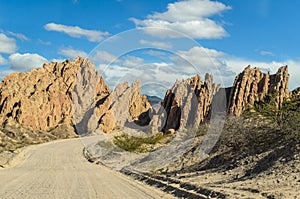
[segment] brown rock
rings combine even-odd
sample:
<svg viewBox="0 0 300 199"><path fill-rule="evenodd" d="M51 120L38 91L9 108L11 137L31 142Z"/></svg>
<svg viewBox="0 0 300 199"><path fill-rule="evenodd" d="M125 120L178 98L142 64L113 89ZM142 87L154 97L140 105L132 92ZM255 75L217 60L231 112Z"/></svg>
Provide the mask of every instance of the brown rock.
<svg viewBox="0 0 300 199"><path fill-rule="evenodd" d="M289 97L288 84L289 77L288 70L287 66L281 67L275 75L271 75L261 72L259 68L252 69L249 65L246 69L235 78L234 84L230 91L228 102L228 112L237 116L241 115L247 104L253 105L255 101L256 102L261 100L268 94L273 94L278 92L276 102L279 107L282 104L283 100Z"/></svg>
<svg viewBox="0 0 300 199"><path fill-rule="evenodd" d="M75 81L75 85L72 94L72 103L73 115L74 121L76 125L76 130L78 134L84 134L92 132L98 128L98 122L99 118L98 118L95 110L95 106L99 103L106 100L106 99L110 93L108 86L105 84L104 80L100 74L96 69L92 63L86 60L80 65L79 73L78 71Z"/></svg>
<svg viewBox="0 0 300 199"><path fill-rule="evenodd" d="M168 90L162 103L162 107L163 106L167 114L167 119L163 131L166 132L170 129L174 129L176 130L180 128L194 127L200 124L208 116L213 97L218 90L220 86L213 83L212 76L208 74L206 74L204 83L201 79L199 75L197 75L181 82L177 81L172 88L173 89Z"/></svg>
<svg viewBox="0 0 300 199"><path fill-rule="evenodd" d="M139 120L141 114L146 113L150 109L150 105L145 96L141 95L140 91L141 83L138 79L135 83L134 81L130 87L127 82L117 85L115 89L107 98L103 103L99 103L99 105L96 109L98 118L100 118L99 123L101 129L105 132L109 132L117 127L121 128L125 126L130 124L134 125L134 122Z"/></svg>
<svg viewBox="0 0 300 199"><path fill-rule="evenodd" d="M68 134L62 130L70 131L74 134L75 129L73 128L74 124L80 123L88 110L93 107L95 101L105 98L109 94L109 90L100 74L98 74L93 64L86 59L78 57L77 59L71 62L67 60L61 63L53 62L44 64L43 68L34 69L30 72L24 73L14 73L5 78L0 84L0 124L4 124L11 121L24 127L34 130L53 132L53 134ZM75 89L73 88L76 82ZM91 118L86 119L91 121ZM97 127L91 127L92 129Z"/></svg>
<svg viewBox="0 0 300 199"><path fill-rule="evenodd" d="M68 60L61 63L53 62L44 64L43 68L38 69L34 69L30 72L26 73L14 73L5 78L0 85L0 102L1 106L0 111L0 123L4 123L9 118L11 118L20 124L35 130L42 130L49 131L55 128L60 124L65 123L71 124L71 97L70 99L73 84L76 73L83 59L79 58L72 62L68 61Z"/></svg>

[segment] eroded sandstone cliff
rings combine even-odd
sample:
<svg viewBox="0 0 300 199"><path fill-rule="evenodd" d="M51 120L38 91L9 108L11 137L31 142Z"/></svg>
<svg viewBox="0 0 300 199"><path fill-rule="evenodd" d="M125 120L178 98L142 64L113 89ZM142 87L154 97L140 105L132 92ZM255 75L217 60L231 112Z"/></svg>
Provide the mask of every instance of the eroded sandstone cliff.
<svg viewBox="0 0 300 199"><path fill-rule="evenodd" d="M71 96L75 77L80 65L83 61L83 58L79 58L72 62L68 60L61 63L53 62L44 64L43 68L34 69L30 72L24 73L15 73L8 76L0 83L0 123L15 122L23 126L36 130L50 131L56 128L60 125L65 125L70 126L72 122L71 103Z"/></svg>
<svg viewBox="0 0 300 199"><path fill-rule="evenodd" d="M150 104L147 100L146 96L140 94L141 83L138 79L137 81L133 82L131 86L127 82L117 85L113 92L104 100L100 101L99 102L96 108L96 113L99 120L99 128L105 132L109 132L117 128L121 128L127 125L133 125L140 120L141 114L146 113L150 108Z"/></svg>
<svg viewBox="0 0 300 199"><path fill-rule="evenodd" d="M279 107L285 99L289 98L288 84L289 76L287 66L281 67L276 74L272 75L261 72L260 69L247 67L244 71L237 76L232 87L225 89L214 83L211 75L206 74L203 82L199 75L182 81L176 81L173 87L167 91L159 109L151 106L146 97L140 94L141 82L137 80L130 85L126 82L120 84L111 92L101 75L90 61L79 57L72 62L68 60L61 63L53 62L44 64L43 68L35 69L26 73L15 73L8 76L0 83L0 122L3 128L17 124L22 127L36 131L52 132L56 135L62 133L72 137L75 132L82 134L100 130L107 133L125 126L137 128L146 125L150 125L149 129L154 131L173 132L180 128L195 127L210 117L213 101L227 101L227 110L229 114L240 115L248 104L252 104L263 99L267 94L277 94L276 102Z"/></svg>
<svg viewBox="0 0 300 199"><path fill-rule="evenodd" d="M210 108L213 97L219 89L219 85L213 83L212 75L206 74L205 81L202 81L199 75L193 77L180 82L181 81L176 81L173 87L167 91L162 104L165 110L167 115L164 128L163 129L164 132L167 132L172 129L176 130L180 128L194 127L200 124L200 122L204 121L209 113Z"/></svg>
<svg viewBox="0 0 300 199"><path fill-rule="evenodd" d="M110 92L109 87L105 84L104 80L93 64L89 60L79 57L72 61L67 60L61 63L55 62L45 63L43 67L24 73L15 73L8 76L0 83L0 123L4 127L8 125L12 126L17 125L35 131L53 132L74 136L76 132L81 134L100 129L105 132L109 132L118 127L122 127L127 122L139 120L140 114L146 112L150 107L146 97L140 94L141 82L137 81L130 86L126 83L118 85L114 91Z"/></svg>
<svg viewBox="0 0 300 199"><path fill-rule="evenodd" d="M276 102L277 106L281 106L283 100L289 98L290 94L288 87L289 75L287 66L280 67L277 73L272 75L268 73L264 73L258 68L252 68L248 66L236 77L232 88L230 88L230 92L228 100L228 112L237 116L241 115L244 110L248 104L252 105L256 102L262 100L268 94L276 94Z"/></svg>

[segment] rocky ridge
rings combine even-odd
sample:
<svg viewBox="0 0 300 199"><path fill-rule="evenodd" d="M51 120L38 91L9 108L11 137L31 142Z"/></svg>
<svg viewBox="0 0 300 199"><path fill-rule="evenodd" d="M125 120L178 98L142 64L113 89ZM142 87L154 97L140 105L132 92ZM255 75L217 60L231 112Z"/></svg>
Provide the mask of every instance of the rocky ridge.
<svg viewBox="0 0 300 199"><path fill-rule="evenodd" d="M287 66L281 67L276 74L272 75L261 72L258 68L251 69L249 66L237 76L232 87L225 89L214 83L211 75L206 74L204 82L198 75L182 81L176 81L173 87L167 91L159 110L151 106L146 97L140 94L141 84L138 80L131 85L127 82L119 84L112 93L92 63L85 59L79 57L72 62L68 60L61 63L53 62L44 64L42 68L25 73L15 73L8 76L0 83L0 123L5 129L5 125L19 125L35 131L51 132L64 130L70 136L75 136L75 131L79 134L102 130L106 133L125 126L131 127L135 125L140 126L149 125L152 131L172 132L190 127L195 127L205 120L209 119L212 109L212 105L216 98L220 98L219 91L226 91L227 113L239 116L248 104L253 104L263 99L266 95L277 93L276 103L279 107L284 99L289 98L291 94L288 90L289 75Z"/></svg>
<svg viewBox="0 0 300 199"><path fill-rule="evenodd" d="M228 112L233 115L240 116L245 108L248 104L252 105L256 102L263 100L266 95L271 94L277 94L276 100L277 106L280 106L284 100L290 97L290 93L288 89L289 74L288 73L288 67L286 66L279 68L277 73L273 75L266 73L261 72L259 68L255 68L251 69L249 65L245 70L236 77L234 82L233 87L229 88L228 108Z"/></svg>
<svg viewBox="0 0 300 199"><path fill-rule="evenodd" d="M89 132L100 128L105 132L109 132L128 121L131 122L137 120L140 114L147 111L150 106L145 96L140 95L141 82L137 81L130 86L126 83L121 84L111 93L109 88L105 83L102 77L91 62L86 59L79 57L72 61L67 60L60 63L57 62L45 63L43 67L24 73L14 73L4 78L0 85L0 120L1 128L5 129L11 126L17 126L20 128L27 129L36 132L43 132L55 135L53 139L56 137L73 137L80 133L84 130Z"/></svg>
<svg viewBox="0 0 300 199"><path fill-rule="evenodd" d="M182 81L177 81L172 88L167 91L163 101L162 102L162 106L166 112L167 117L163 131L167 132L170 131L177 130L181 128L195 127L205 120L209 113L213 97L219 89L220 85L213 83L212 75L206 74L205 81L202 81L199 75L193 77Z"/></svg>
<svg viewBox="0 0 300 199"><path fill-rule="evenodd" d="M195 127L211 116L210 111L213 105L217 107L219 103L218 109L223 110L223 106L227 106L227 113L233 115L240 116L246 107L262 100L263 100L266 95L276 94L276 104L279 108L284 100L289 98L291 94L288 89L288 79L289 81L288 67L286 66L279 68L277 73L273 75L267 73L263 73L259 68L252 68L248 65L235 79L233 86L228 88L220 88L220 86L214 83L211 75L206 74L205 81L202 81L198 75L181 82L177 81L172 88L167 91L163 101L162 100L162 105L167 114L167 118L163 130L166 132L176 130L180 128ZM222 100L226 100L226 104L221 102Z"/></svg>
<svg viewBox="0 0 300 199"><path fill-rule="evenodd" d="M138 80L134 82L129 86L128 82L123 83L118 85L112 93L102 102L99 101L98 105L96 108L96 114L99 119L99 125L100 129L107 133L113 130L118 127L121 128L131 123L132 124L140 120L140 115L147 112L150 108L150 104L147 100L146 96L141 95L140 90L141 86L141 82Z"/></svg>
<svg viewBox="0 0 300 199"><path fill-rule="evenodd" d="M14 122L26 127L36 130L50 131L56 128L60 125L65 125L70 126L72 122L71 103L71 96L73 88L75 76L80 64L84 60L80 59L76 59L73 63L67 60L61 63L53 62L44 64L43 68L35 69L27 73L15 73L8 76L0 83L0 123L5 124Z"/></svg>

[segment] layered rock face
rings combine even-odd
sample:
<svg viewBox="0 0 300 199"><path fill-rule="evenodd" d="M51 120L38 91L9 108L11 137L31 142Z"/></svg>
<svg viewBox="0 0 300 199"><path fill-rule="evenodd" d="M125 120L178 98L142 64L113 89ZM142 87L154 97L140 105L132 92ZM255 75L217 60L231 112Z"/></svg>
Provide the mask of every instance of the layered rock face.
<svg viewBox="0 0 300 199"><path fill-rule="evenodd" d="M203 121L210 118L212 109L215 112L226 112L233 115L240 116L248 104L252 105L256 102L263 100L266 95L271 94L276 94L276 104L279 108L284 100L290 98L290 93L288 89L288 79L289 81L288 67L286 66L281 67L276 74L272 75L261 72L258 68L252 69L249 65L245 70L236 77L233 86L229 88L221 88L217 85L213 83L211 75L206 74L204 83L203 83L198 75L181 82L177 81L172 88L173 89L168 90L162 103L167 115L163 131L167 132L171 129L176 130L180 128L186 128L192 126L196 126Z"/></svg>
<svg viewBox="0 0 300 199"><path fill-rule="evenodd" d="M228 100L228 110L229 114L234 114L232 115L240 116L245 108L248 104L252 105L256 102L262 100L268 94L277 94L276 101L277 106L280 107L284 99L289 98L290 94L288 87L289 74L288 73L288 67L286 66L281 67L276 74L272 75L261 72L259 68L255 68L251 69L249 65L245 70L236 77L232 88L230 88L230 92Z"/></svg>
<svg viewBox="0 0 300 199"><path fill-rule="evenodd" d="M98 127L98 122L99 118L95 113L95 108L99 102L105 101L110 94L109 87L105 83L103 78L101 75L96 69L92 63L86 60L80 65L78 72L74 81L74 88L72 94L72 101L73 117L76 130L77 134L86 134L93 131Z"/></svg>
<svg viewBox="0 0 300 199"><path fill-rule="evenodd" d="M26 73L14 73L5 78L0 84L0 123L14 122L26 127L36 130L50 131L56 128L60 125L72 126L72 117L71 96L73 88L75 76L83 60L81 57L72 62L68 61L68 60L61 63L53 62L44 64L43 68L38 69L34 69L30 72Z"/></svg>
<svg viewBox="0 0 300 199"><path fill-rule="evenodd" d="M166 112L167 116L163 130L165 132L176 130L180 128L194 127L200 124L200 122L204 121L209 113L213 97L218 90L219 89L219 85L214 84L211 75L206 74L204 83L200 78L199 75L197 75L181 82L177 81L171 89L167 91L163 101L162 100L162 105Z"/></svg>
<svg viewBox="0 0 300 199"><path fill-rule="evenodd" d="M130 85L126 82L118 85L112 93L92 63L85 59L79 57L72 62L67 60L61 63L53 62L44 64L43 68L33 70L27 73L14 73L5 78L0 84L0 124L4 126L8 124L22 126L32 130L50 132L69 132L86 133L101 130L107 133L117 128L146 126L150 124L150 130L155 131L172 132L180 128L195 127L201 122L210 118L210 114L214 108L212 104L218 104L216 110L222 110L224 100L221 96L226 95L228 114L241 115L247 104L252 104L263 99L268 94L277 93L276 103L279 107L284 100L290 96L288 89L288 82L289 76L287 66L281 67L276 74L270 75L262 72L257 68L252 69L248 67L236 77L233 87L222 89L214 83L211 75L206 74L204 82L198 75L183 81L177 81L172 88L167 91L160 108L152 107L145 96L140 94L141 82L137 80Z"/></svg>
<svg viewBox="0 0 300 199"><path fill-rule="evenodd" d="M145 114L151 108L150 104L147 100L146 96L141 95L140 90L141 86L141 82L138 80L134 82L129 86L128 82L123 83L116 86L115 90L103 101L98 103L96 110L97 117L99 118L99 127L105 132L109 132L113 130L117 127L123 127L127 125L134 125L134 123L142 119L140 117L143 113Z"/></svg>
<svg viewBox="0 0 300 199"><path fill-rule="evenodd" d="M136 81L130 86L126 83L118 85L114 91L110 92L109 88L105 83L103 78L97 71L93 64L86 59L79 57L71 63L68 59L61 63L53 62L44 64L43 68L35 69L30 72L24 73L14 73L5 78L0 84L0 124L4 125L7 124L13 126L17 125L37 131L51 132L58 131L63 134L69 133L74 135L75 131L80 134L96 130L100 128L105 132L109 132L118 127L124 126L126 122L131 122L139 120L142 113L146 112L151 107L145 96L140 95L141 81Z"/></svg>

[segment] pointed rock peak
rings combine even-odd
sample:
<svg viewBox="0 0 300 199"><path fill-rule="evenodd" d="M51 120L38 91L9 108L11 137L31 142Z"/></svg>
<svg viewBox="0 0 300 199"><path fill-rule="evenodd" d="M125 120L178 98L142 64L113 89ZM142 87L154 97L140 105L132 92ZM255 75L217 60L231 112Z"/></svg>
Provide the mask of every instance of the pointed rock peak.
<svg viewBox="0 0 300 199"><path fill-rule="evenodd" d="M137 81L132 82L131 87L138 88L140 89L142 85L142 83L140 79L135 80Z"/></svg>
<svg viewBox="0 0 300 199"><path fill-rule="evenodd" d="M277 72L278 73L288 73L288 66L286 65L281 67L280 67Z"/></svg>
<svg viewBox="0 0 300 199"><path fill-rule="evenodd" d="M251 69L251 65L249 65L243 70L250 70Z"/></svg>
<svg viewBox="0 0 300 199"><path fill-rule="evenodd" d="M262 72L259 68L255 68L251 69L250 64L245 70L236 77L232 89L231 87L231 92L228 103L229 105L229 113L231 113L238 116L242 114L243 111L248 104L252 105L256 102L261 100L268 94L273 94L278 92L279 93L276 100L277 105L279 106L283 103L284 99L289 98L288 83L289 77L288 70L287 66L280 67L276 74L272 75L267 74Z"/></svg>
<svg viewBox="0 0 300 199"><path fill-rule="evenodd" d="M199 74L196 75L183 81L184 83L190 85L194 90L200 88L200 87L203 83L200 76L199 75Z"/></svg>

